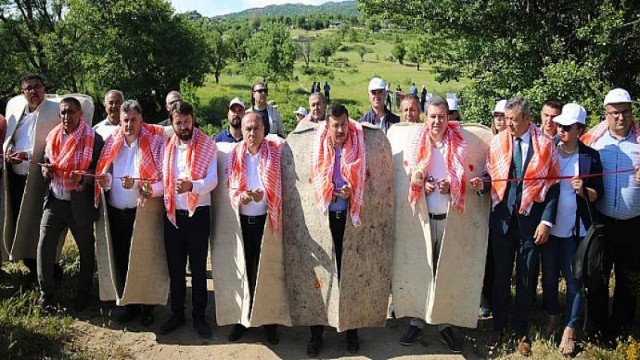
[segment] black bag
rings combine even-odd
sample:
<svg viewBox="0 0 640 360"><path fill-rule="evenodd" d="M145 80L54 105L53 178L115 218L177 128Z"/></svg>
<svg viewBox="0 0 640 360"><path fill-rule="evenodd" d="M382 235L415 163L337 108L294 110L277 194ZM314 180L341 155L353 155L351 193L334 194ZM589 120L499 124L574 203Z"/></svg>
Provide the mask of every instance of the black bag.
<svg viewBox="0 0 640 360"><path fill-rule="evenodd" d="M581 282L583 289L589 292L595 291L605 286L606 280L603 268L604 254L605 248L604 225L597 223L592 215L591 209L591 205L587 199L586 192L584 190L585 199L592 223L587 232L584 238L577 247L572 260L572 272L573 277Z"/></svg>

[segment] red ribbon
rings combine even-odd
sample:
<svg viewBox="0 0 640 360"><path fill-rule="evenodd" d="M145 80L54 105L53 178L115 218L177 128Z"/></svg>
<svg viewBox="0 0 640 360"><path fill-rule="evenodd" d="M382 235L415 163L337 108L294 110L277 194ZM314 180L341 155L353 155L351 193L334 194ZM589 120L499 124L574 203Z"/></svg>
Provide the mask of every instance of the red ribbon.
<svg viewBox="0 0 640 360"><path fill-rule="evenodd" d="M499 179L483 180L483 183L500 182L504 182L506 181L513 182L537 180L567 180L575 178L580 178L580 179L596 177L621 173L627 173L637 171L634 169L623 169L625 170L620 170L608 172L589 174L573 176L566 176L544 177L529 177L519 178Z"/></svg>

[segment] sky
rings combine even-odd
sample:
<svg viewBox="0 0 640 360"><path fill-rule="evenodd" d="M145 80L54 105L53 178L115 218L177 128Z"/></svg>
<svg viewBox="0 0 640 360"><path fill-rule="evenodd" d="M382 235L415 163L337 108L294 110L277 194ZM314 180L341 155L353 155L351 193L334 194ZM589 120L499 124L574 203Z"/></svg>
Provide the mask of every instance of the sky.
<svg viewBox="0 0 640 360"><path fill-rule="evenodd" d="M264 7L270 5L275 4L298 3L310 5L319 5L323 3L329 2L329 0L169 0L177 12L184 12L192 10L198 11L201 15L209 17L242 11L247 9ZM341 2L346 0L332 0L335 2Z"/></svg>

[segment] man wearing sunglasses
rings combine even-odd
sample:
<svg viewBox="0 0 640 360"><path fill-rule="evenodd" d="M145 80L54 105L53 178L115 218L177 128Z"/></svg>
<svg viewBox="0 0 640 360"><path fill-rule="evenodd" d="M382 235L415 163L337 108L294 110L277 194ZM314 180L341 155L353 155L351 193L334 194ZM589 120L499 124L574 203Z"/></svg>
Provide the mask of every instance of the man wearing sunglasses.
<svg viewBox="0 0 640 360"><path fill-rule="evenodd" d="M267 103L268 89L266 84L262 82L258 82L252 86L251 101L251 108L246 111L246 113L255 112L262 118L264 126L264 133L266 137L269 134L276 134L281 137L284 137L284 129L281 116L275 108L275 107Z"/></svg>
<svg viewBox="0 0 640 360"><path fill-rule="evenodd" d="M600 291L589 292L588 311L590 319L599 331L612 339L623 335L625 339L634 323L636 303L636 297L630 281L629 272L638 270L640 258L640 244L632 234L637 233L640 227L640 130L633 116L631 97L627 91L618 87L610 91L604 99L604 121L594 127L580 139L586 144L599 152L605 174L621 170L631 170L627 172L604 175L604 193L601 200L596 205L600 221L604 224L604 228L606 248L603 263L604 274L607 284L611 270L615 268L615 284L612 313L609 318L608 295L609 286L603 286Z"/></svg>
<svg viewBox="0 0 640 360"><path fill-rule="evenodd" d="M39 223L43 213L43 201L46 191L46 183L39 173L40 169L35 163L44 161L44 151L47 134L59 123L58 112L58 104L45 98L45 87L43 77L31 73L21 80L22 94L11 99L7 104L6 115L7 128L3 143L4 161L8 164L3 175L3 188L2 205L5 209L3 235L5 248L11 260L23 260L34 280L37 274L36 263L36 254L39 235L39 227L34 225ZM56 264L56 277L62 276L62 270Z"/></svg>
<svg viewBox="0 0 640 360"><path fill-rule="evenodd" d="M359 123L366 122L379 126L385 134L386 134L390 126L400 122L400 118L389 110L385 105L385 92L386 84L384 80L378 77L374 77L370 81L368 88L369 99L371 106L371 110L361 118L359 119Z"/></svg>

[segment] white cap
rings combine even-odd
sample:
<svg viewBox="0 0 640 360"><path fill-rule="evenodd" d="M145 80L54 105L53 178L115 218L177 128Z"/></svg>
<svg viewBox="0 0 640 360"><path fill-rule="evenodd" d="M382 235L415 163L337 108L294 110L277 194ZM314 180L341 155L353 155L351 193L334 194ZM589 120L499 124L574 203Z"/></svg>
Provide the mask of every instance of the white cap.
<svg viewBox="0 0 640 360"><path fill-rule="evenodd" d="M459 111L459 108L457 99L453 98L448 98L447 100L449 111Z"/></svg>
<svg viewBox="0 0 640 360"><path fill-rule="evenodd" d="M245 108L245 104L237 97L232 100L231 101L229 105L229 109L234 105L240 105L244 110Z"/></svg>
<svg viewBox="0 0 640 360"><path fill-rule="evenodd" d="M294 113L294 114L298 114L304 116L308 115L308 113L307 109L303 107L299 107Z"/></svg>
<svg viewBox="0 0 640 360"><path fill-rule="evenodd" d="M628 92L621 88L617 88L610 91L606 96L604 100L604 106L611 104L626 103L631 103L632 101L630 96Z"/></svg>
<svg viewBox="0 0 640 360"><path fill-rule="evenodd" d="M568 126L577 123L581 124L586 125L586 112L585 108L576 103L568 103L563 106L561 114L553 118L554 122L560 125L564 125Z"/></svg>
<svg viewBox="0 0 640 360"><path fill-rule="evenodd" d="M385 89L386 85L385 81L378 77L375 77L371 79L369 84L368 87L368 91L371 91Z"/></svg>
<svg viewBox="0 0 640 360"><path fill-rule="evenodd" d="M507 100L501 100L496 103L496 104L493 111L494 115L496 113L505 113L505 108Z"/></svg>

